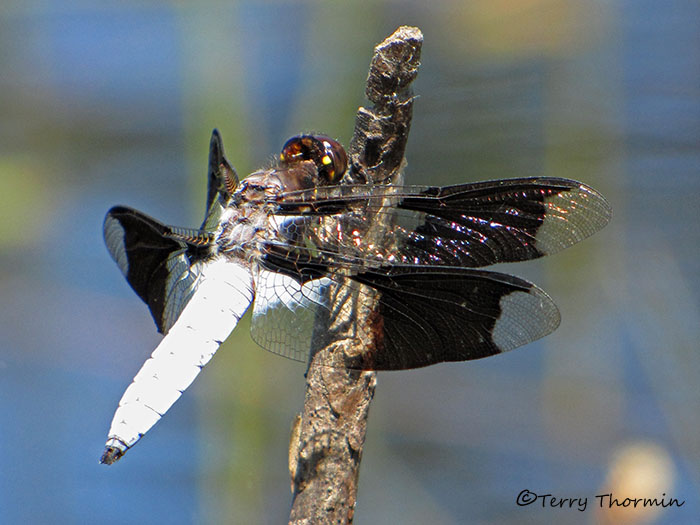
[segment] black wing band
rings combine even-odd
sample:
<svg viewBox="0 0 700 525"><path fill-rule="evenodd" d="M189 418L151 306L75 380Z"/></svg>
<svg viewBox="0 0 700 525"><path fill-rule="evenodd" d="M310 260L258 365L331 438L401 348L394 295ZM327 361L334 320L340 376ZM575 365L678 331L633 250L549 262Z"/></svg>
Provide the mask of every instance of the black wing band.
<svg viewBox="0 0 700 525"><path fill-rule="evenodd" d="M368 320L367 332L371 332L373 345L355 364L356 368L378 370L395 370L422 367L442 362L472 360L511 350L545 336L555 330L560 320L558 309L546 293L531 283L513 276L494 272L464 269L433 268L414 270L404 268L385 274L381 272L368 272L352 277L355 281L379 291L378 305Z"/></svg>
<svg viewBox="0 0 700 525"><path fill-rule="evenodd" d="M206 232L166 226L158 221L132 208L115 206L107 214L104 224L104 238L108 250L130 285L141 299L146 303L160 332L166 333L178 317L180 312L189 299L196 276L191 270L194 263L207 257L211 250L211 236Z"/></svg>

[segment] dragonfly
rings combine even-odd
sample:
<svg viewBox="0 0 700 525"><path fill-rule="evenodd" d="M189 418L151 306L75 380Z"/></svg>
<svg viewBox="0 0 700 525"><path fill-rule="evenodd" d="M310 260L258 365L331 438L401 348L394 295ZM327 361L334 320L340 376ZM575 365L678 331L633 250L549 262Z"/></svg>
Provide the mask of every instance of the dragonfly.
<svg viewBox="0 0 700 525"><path fill-rule="evenodd" d="M440 187L342 182L349 172L347 155L341 143L323 135L301 135L288 139L274 165L254 172L241 181L225 155L221 135L214 129L210 143L205 219L199 229L168 226L135 209L118 205L109 210L104 221L104 239L109 252L134 292L145 302L163 339L126 389L115 413L100 463L111 464L118 460L163 416L200 373L252 304L251 338L266 350L306 363L325 339L316 326L320 315L344 317L333 321L352 322L353 311L333 308L331 291L341 286L353 291L356 303L371 308L372 321L354 332L358 340L372 340L371 351L348 357L342 366L363 370L404 370L446 362L473 360L505 352L541 338L558 328L561 316L552 299L536 285L512 275L481 269L492 264L530 260L554 253L581 241L604 227L610 221L612 209L601 194L583 183L563 178L541 177L505 179Z"/></svg>

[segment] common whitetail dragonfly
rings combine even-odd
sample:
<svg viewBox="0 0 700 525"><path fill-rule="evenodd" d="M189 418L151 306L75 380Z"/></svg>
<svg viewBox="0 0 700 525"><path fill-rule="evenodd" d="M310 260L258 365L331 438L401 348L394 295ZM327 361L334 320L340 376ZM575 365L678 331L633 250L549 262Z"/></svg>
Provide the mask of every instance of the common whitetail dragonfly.
<svg viewBox="0 0 700 525"><path fill-rule="evenodd" d="M134 209L118 205L109 211L104 222L104 237L109 252L136 293L145 302L164 338L127 388L116 410L101 463L113 464L151 428L190 385L254 301L251 335L262 348L306 362L320 335L313 329L318 312L330 310L328 290L340 285L352 287L360 300L373 301L372 350L347 361L347 367L369 370L397 370L421 367L443 362L477 359L507 351L550 334L560 323L559 311L548 295L534 284L511 275L478 269L491 264L534 259L569 247L606 226L612 210L598 191L573 180L540 177L489 181L442 187L369 184L339 184L349 165L342 145L326 136L297 135L286 143L275 166L253 173L241 182L224 155L220 134L214 129L210 145L206 215L200 229L169 227ZM379 239L371 226L381 221L386 227ZM359 339L369 335L358 330Z"/></svg>

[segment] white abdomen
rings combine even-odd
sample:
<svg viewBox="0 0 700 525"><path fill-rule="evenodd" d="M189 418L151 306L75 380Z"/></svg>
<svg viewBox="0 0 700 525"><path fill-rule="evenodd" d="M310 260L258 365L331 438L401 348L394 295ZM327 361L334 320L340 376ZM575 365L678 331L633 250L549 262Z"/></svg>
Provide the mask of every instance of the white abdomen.
<svg viewBox="0 0 700 525"><path fill-rule="evenodd" d="M193 381L235 327L253 299L253 285L250 270L242 264L223 257L203 264L195 292L172 327L137 374L123 395L113 419L106 445L108 449L116 449L117 458L140 439L174 403Z"/></svg>

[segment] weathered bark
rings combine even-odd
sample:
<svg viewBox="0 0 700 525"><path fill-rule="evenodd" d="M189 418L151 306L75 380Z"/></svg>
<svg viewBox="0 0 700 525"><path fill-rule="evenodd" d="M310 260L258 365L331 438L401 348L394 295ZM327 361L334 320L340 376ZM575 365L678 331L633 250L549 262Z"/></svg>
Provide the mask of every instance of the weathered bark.
<svg viewBox="0 0 700 525"><path fill-rule="evenodd" d="M343 367L345 357L372 349L370 320L372 305L358 307L356 289L340 286L331 292L331 312L323 324L325 346L315 352L308 370L304 408L296 419L290 443L290 470L294 498L289 523L348 523L353 521L359 471L370 405L376 384L376 372L351 370ZM366 95L374 107L359 109L349 151L350 169L347 182L400 183L405 147L410 127L413 98L409 87L417 74L423 37L417 28L401 27L375 48L366 85ZM387 225L377 219L369 233L380 239ZM357 333L370 334L358 344ZM352 319L354 323L336 322L337 319Z"/></svg>

